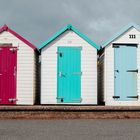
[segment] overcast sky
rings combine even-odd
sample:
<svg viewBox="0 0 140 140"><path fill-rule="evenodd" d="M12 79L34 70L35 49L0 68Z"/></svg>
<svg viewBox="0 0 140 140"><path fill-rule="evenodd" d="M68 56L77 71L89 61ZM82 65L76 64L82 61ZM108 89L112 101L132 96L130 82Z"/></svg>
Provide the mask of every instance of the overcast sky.
<svg viewBox="0 0 140 140"><path fill-rule="evenodd" d="M0 26L7 23L10 27L21 35L22 35L32 43L36 45L39 45L47 39L57 31L69 23L76 27L78 29L96 43L100 44L108 39L117 32L124 26L131 22L136 22L134 23L140 24L140 0L0 0Z"/></svg>

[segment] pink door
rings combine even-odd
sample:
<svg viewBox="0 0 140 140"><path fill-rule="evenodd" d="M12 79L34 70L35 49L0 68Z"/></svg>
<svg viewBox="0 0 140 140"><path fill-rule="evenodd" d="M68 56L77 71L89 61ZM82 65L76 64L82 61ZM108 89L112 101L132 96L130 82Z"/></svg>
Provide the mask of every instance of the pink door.
<svg viewBox="0 0 140 140"><path fill-rule="evenodd" d="M0 104L6 104L4 105L8 104L6 105L16 104L16 77L17 61L17 48L15 47L11 47L11 46L9 47L0 47Z"/></svg>

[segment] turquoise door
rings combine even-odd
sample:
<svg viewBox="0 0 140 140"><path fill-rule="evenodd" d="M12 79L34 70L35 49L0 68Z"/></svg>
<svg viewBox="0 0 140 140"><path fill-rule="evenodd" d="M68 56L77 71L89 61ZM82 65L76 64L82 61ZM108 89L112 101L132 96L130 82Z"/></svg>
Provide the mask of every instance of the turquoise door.
<svg viewBox="0 0 140 140"><path fill-rule="evenodd" d="M81 48L79 47L59 47L58 50L58 64L57 81L57 102L60 103L79 103L81 100L81 65Z"/></svg>
<svg viewBox="0 0 140 140"><path fill-rule="evenodd" d="M115 76L114 74L115 82L115 94L114 98L117 100L126 101L133 101L138 99L137 90L137 72L138 74L137 65L137 46L133 46L121 45L119 46L115 46L114 49L115 68L114 70Z"/></svg>

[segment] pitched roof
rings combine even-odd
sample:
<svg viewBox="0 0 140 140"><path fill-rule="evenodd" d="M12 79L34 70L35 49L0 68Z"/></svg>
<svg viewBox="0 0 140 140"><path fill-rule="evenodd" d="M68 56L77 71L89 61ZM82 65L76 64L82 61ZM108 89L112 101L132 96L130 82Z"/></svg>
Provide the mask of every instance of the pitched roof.
<svg viewBox="0 0 140 140"><path fill-rule="evenodd" d="M97 49L99 50L100 48L100 46L91 41L91 40L79 31L71 25L69 24L66 26L51 37L39 46L37 47L40 49L44 48L45 46L54 40L63 33L68 30L72 30L74 32L86 41L91 45Z"/></svg>
<svg viewBox="0 0 140 140"><path fill-rule="evenodd" d="M119 32L107 41L101 45L103 49L105 47L112 42L121 36L125 33L131 28L133 28L133 27L139 31L140 31L140 26L134 23L131 23L126 26L121 30L119 31L121 32Z"/></svg>
<svg viewBox="0 0 140 140"><path fill-rule="evenodd" d="M29 46L33 49L38 49L36 47L24 38L17 33L11 29L6 25L5 25L1 28L0 29L0 33L4 32L5 31L6 31L12 34L19 39Z"/></svg>

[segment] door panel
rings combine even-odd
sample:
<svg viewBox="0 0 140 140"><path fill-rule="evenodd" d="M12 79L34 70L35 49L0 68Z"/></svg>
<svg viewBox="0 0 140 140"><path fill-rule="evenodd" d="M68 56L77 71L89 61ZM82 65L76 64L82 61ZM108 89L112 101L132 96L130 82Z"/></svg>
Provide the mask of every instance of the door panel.
<svg viewBox="0 0 140 140"><path fill-rule="evenodd" d="M6 47L0 47L0 104L15 104L16 102L16 76L17 60L17 50L16 48Z"/></svg>
<svg viewBox="0 0 140 140"><path fill-rule="evenodd" d="M80 93L81 85L81 62L81 48L71 47L59 47L58 50L58 91L57 96L58 102L76 102L80 102L80 97L81 97Z"/></svg>
<svg viewBox="0 0 140 140"><path fill-rule="evenodd" d="M127 92L127 98L130 98L131 101L131 98L137 96L137 71L138 73L137 68L137 48L135 47L129 47L127 50L127 61L128 65L126 65L126 73L127 81L126 79L127 84L127 88L126 86Z"/></svg>
<svg viewBox="0 0 140 140"><path fill-rule="evenodd" d="M137 100L137 66L137 50L136 46L128 46L122 45L120 46L115 48L114 52L115 64L115 70L114 68L115 77L114 75L115 81L115 97L119 100L126 101L130 101Z"/></svg>

